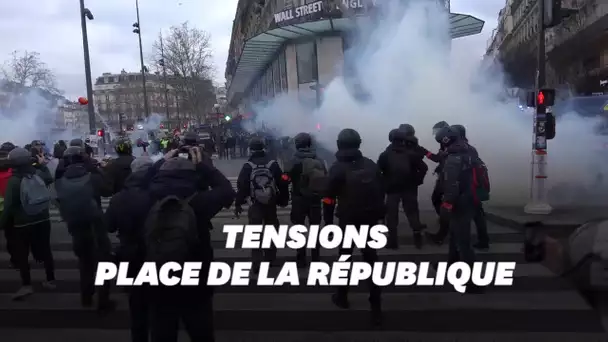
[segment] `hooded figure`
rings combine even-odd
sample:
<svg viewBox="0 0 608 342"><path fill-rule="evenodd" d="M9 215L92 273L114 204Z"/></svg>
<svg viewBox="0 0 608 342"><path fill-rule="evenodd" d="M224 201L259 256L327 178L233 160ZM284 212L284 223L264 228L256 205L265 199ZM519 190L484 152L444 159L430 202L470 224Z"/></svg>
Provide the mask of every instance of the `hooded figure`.
<svg viewBox="0 0 608 342"><path fill-rule="evenodd" d="M414 243L417 248L422 248L422 230L426 227L421 223L418 202L418 188L428 169L417 147L417 139L404 130L392 130L391 143L380 155L377 164L380 170L387 195L386 202L386 223L389 230L389 239L388 248L398 249L398 235L397 228L399 221L399 207L401 203L410 225L414 232Z"/></svg>
<svg viewBox="0 0 608 342"><path fill-rule="evenodd" d="M55 287L54 263L50 245L50 235L51 225L49 213L51 194L47 187L54 180L40 155L35 161L30 152L23 148L14 148L7 156L13 172L7 182L4 198L4 209L0 217L0 229L15 229L13 234L15 263L20 273L22 284L21 288L14 294L14 299L20 299L33 293L31 282L29 259L30 250L35 260L44 263L46 279L42 286L51 289ZM28 202L23 202L24 198Z"/></svg>

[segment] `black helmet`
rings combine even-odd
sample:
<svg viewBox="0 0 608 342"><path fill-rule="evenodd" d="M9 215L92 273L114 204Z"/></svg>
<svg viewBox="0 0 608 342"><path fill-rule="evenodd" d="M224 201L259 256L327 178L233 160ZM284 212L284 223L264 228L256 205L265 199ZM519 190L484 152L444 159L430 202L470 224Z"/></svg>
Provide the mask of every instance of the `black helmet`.
<svg viewBox="0 0 608 342"><path fill-rule="evenodd" d="M132 145L130 140L128 139L121 138L116 141L115 144L114 148L117 154L122 155L131 155L132 153Z"/></svg>
<svg viewBox="0 0 608 342"><path fill-rule="evenodd" d="M69 144L70 147L84 147L84 143L82 139L78 138L74 139L72 139Z"/></svg>
<svg viewBox="0 0 608 342"><path fill-rule="evenodd" d="M414 136L415 134L415 130L413 126L409 124L402 124L399 126L399 130L403 131L409 136Z"/></svg>
<svg viewBox="0 0 608 342"><path fill-rule="evenodd" d="M448 123L444 121L440 121L434 125L432 129L433 129L433 134L436 135L442 128L449 127L449 125Z"/></svg>
<svg viewBox="0 0 608 342"><path fill-rule="evenodd" d="M0 153L5 153L6 155L16 147L13 143L9 142L4 142L0 147Z"/></svg>
<svg viewBox="0 0 608 342"><path fill-rule="evenodd" d="M196 146L198 142L198 135L194 132L187 132L184 136L183 141L185 145L192 146Z"/></svg>
<svg viewBox="0 0 608 342"><path fill-rule="evenodd" d="M392 129L389 133L389 134L388 138L390 143L394 142L395 136L398 132L398 129Z"/></svg>
<svg viewBox="0 0 608 342"><path fill-rule="evenodd" d="M459 133L449 126L442 128L436 133L435 137L436 141L441 144L445 146L449 146L450 145L460 138Z"/></svg>
<svg viewBox="0 0 608 342"><path fill-rule="evenodd" d="M298 134L294 137L294 142L297 149L307 148L311 147L312 143L312 138L310 134L308 133L303 132Z"/></svg>
<svg viewBox="0 0 608 342"><path fill-rule="evenodd" d="M451 128L458 133L461 138L466 139L466 128L462 125L452 125Z"/></svg>
<svg viewBox="0 0 608 342"><path fill-rule="evenodd" d="M8 158L9 160L11 165L13 165L17 167L21 166L28 165L32 162L31 152L28 150L24 148L20 148L16 147L10 153L9 151Z"/></svg>
<svg viewBox="0 0 608 342"><path fill-rule="evenodd" d="M66 165L68 165L76 163L80 163L84 162L85 158L85 149L79 146L70 146L64 151L63 156Z"/></svg>
<svg viewBox="0 0 608 342"><path fill-rule="evenodd" d="M263 137L257 136L255 136L250 139L249 144L249 149L253 152L259 152L264 150L266 146L266 141Z"/></svg>
<svg viewBox="0 0 608 342"><path fill-rule="evenodd" d="M393 137L393 143L401 144L405 144L406 142L410 136L405 130L397 129L394 134Z"/></svg>
<svg viewBox="0 0 608 342"><path fill-rule="evenodd" d="M338 135L337 140L337 145L338 149L358 149L360 146L362 141L359 133L355 130L350 128L346 128L341 131Z"/></svg>

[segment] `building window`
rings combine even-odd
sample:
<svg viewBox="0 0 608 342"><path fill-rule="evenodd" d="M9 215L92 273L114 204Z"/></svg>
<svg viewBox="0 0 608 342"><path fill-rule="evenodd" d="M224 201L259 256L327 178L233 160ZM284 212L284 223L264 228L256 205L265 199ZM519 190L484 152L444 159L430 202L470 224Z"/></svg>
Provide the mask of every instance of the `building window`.
<svg viewBox="0 0 608 342"><path fill-rule="evenodd" d="M281 86L280 89L285 92L287 92L288 88L287 73L286 62L285 49L283 49L280 53L278 58L279 62L280 76L280 82Z"/></svg>
<svg viewBox="0 0 608 342"><path fill-rule="evenodd" d="M298 77L298 83L300 84L311 83L316 81L318 76L318 72L316 44L313 40L312 42L301 43L296 45L296 57Z"/></svg>

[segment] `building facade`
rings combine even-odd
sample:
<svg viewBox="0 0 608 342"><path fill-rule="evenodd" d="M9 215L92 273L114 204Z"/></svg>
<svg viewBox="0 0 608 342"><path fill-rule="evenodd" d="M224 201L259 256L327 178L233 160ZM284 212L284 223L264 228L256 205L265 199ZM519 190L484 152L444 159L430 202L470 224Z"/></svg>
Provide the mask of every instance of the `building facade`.
<svg viewBox="0 0 608 342"><path fill-rule="evenodd" d="M566 90L570 93L584 95L606 91L602 81L608 79L608 33L608 2L603 0L562 0L562 7L568 14L558 26L546 30L545 38L547 67L546 85ZM499 21L511 22L511 25L498 26L495 34L488 45L488 55L494 55L502 63L514 86L530 88L535 87L535 82L538 48L538 0L508 0L502 11L503 17Z"/></svg>
<svg viewBox="0 0 608 342"><path fill-rule="evenodd" d="M131 73L124 70L117 74L105 73L96 79L94 86L94 98L96 109L106 125L117 131L131 129L137 123L145 119L143 83L141 73ZM194 119L192 114L184 109L183 103L177 91L169 83L167 86L168 94L166 102L164 78L160 75L154 74L146 74L146 90L150 114L158 114L164 117L163 127L168 129L180 127Z"/></svg>
<svg viewBox="0 0 608 342"><path fill-rule="evenodd" d="M233 111L232 115L242 114L248 115L253 104L263 102L280 94L288 93L298 97L303 104L312 107L319 106L322 88L338 75L352 75L349 65L348 50L351 44L351 33L359 18L369 18L374 21L378 0L269 0L247 1L241 0L238 4L232 32L232 36L226 70L228 110ZM468 15L450 13L451 37L456 38L479 33L483 27L484 22ZM353 77L352 90L354 95L366 96ZM440 0L448 11L449 1Z"/></svg>
<svg viewBox="0 0 608 342"><path fill-rule="evenodd" d="M66 101L64 104L60 105L57 112L56 125L57 128L69 130L76 135L86 135L89 131L89 119L87 109L87 107L82 105L77 102Z"/></svg>

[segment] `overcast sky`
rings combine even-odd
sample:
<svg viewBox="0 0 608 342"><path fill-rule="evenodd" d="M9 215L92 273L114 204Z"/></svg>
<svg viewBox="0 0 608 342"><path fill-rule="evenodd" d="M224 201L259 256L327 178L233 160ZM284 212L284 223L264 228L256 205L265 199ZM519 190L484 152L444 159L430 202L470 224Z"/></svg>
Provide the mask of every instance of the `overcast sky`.
<svg viewBox="0 0 608 342"><path fill-rule="evenodd" d="M37 51L57 76L59 87L72 99L85 94L84 67L78 2L74 0L27 0L9 1L1 0L0 8L0 60L6 59L13 50ZM216 72L215 81L222 85L224 81L224 72L237 0L140 0L140 11L144 52L149 52L152 44L160 31L185 21L211 34ZM93 78L104 72L136 71L140 69L137 36L133 34L131 25L136 21L135 0L84 0L96 19L89 22L88 28ZM486 42L496 23L498 12L504 5L505 0L452 0L452 11L471 14L487 22L482 35L460 39L454 46L479 52L480 58L485 50Z"/></svg>

